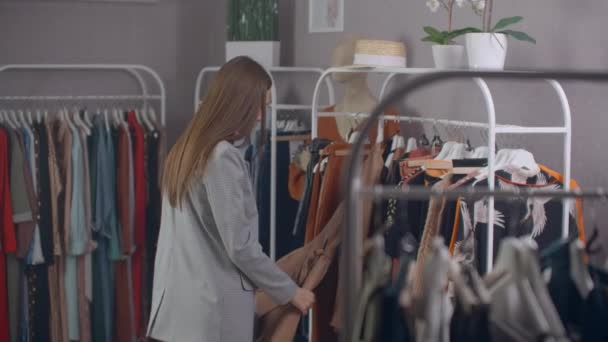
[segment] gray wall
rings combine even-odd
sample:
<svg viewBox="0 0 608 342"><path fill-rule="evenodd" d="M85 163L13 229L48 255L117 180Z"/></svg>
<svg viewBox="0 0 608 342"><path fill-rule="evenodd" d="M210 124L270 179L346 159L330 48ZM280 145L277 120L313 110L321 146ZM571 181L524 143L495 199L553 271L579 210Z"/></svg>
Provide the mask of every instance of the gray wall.
<svg viewBox="0 0 608 342"><path fill-rule="evenodd" d="M158 71L166 83L168 99L168 129L170 142L174 140L192 114L192 98L194 81L197 71L205 65L216 64L223 58L224 37L223 32L225 7L222 2L189 0L164 0L153 4L64 1L66 2L4 1L0 3L0 64L15 63L131 63L144 64ZM5 75L0 83L3 94L35 91L58 94L63 91L93 93L120 86L125 83L95 78L99 85L87 85L74 88L72 83L63 82L64 77L42 78L28 75L19 79ZM10 82L21 83L22 89Z"/></svg>
<svg viewBox="0 0 608 342"><path fill-rule="evenodd" d="M159 71L168 88L168 128L170 141L174 140L192 114L192 92L196 73L202 66L220 64L224 57L224 39L225 1L197 0L163 0L155 4L131 4L60 1L42 2L1 0L0 9L0 64L13 63L138 63L147 65ZM520 27L537 38L537 46L510 41L508 68L554 68L605 69L608 64L608 50L605 46L605 19L608 15L608 3L600 1L540 0L497 1L496 12L505 16L521 14L527 19ZM432 66L431 47L419 41L423 24L441 25L444 21L440 15L428 13L423 0L345 0L345 30L374 38L400 40L407 44L409 65L419 67ZM574 138L573 154L574 176L585 186L606 185L608 178L601 168L608 167L608 154L601 152L608 140L605 128L608 121L605 114L607 87L568 82L566 88L573 108ZM342 37L344 33L308 34L308 0L280 0L283 65L326 66L329 62L332 48ZM555 95L544 85L523 85L511 82L491 82L500 123L555 124L561 120ZM436 87L415 96L409 106L419 112L437 116L466 119L484 119L482 99L469 81ZM559 139L552 137L527 139L508 138L498 141L503 146L522 145L534 152L539 161L556 168L561 167ZM50 78L34 87L29 77L14 80L15 87L0 82L0 92L4 94L14 90L38 91L64 88L57 78ZM456 26L465 26L478 20L465 9L457 11ZM290 89L285 93L292 98L309 99L310 89L299 96L303 89ZM470 131L469 136L478 137L478 133ZM376 89L378 79L370 81ZM296 84L312 84L307 80Z"/></svg>
<svg viewBox="0 0 608 342"><path fill-rule="evenodd" d="M605 23L608 16L608 3L602 1L536 0L511 0L507 1L496 1L495 12L500 16L523 15L525 20L519 28L528 32L538 40L538 45L510 41L507 65L509 69L535 69L554 68L607 70L608 65L608 48L601 42L605 41ZM357 33L376 39L400 40L407 44L409 66L430 68L433 64L430 45L419 41L423 35L422 27L426 25L444 26L445 19L442 15L429 13L424 1L384 0L379 1L359 0L345 0L345 32ZM572 107L574 133L572 158L574 177L585 187L608 185L608 175L602 170L608 166L608 153L603 152L603 148L608 144L606 108L608 104L608 86L590 85L570 82L565 85ZM504 81L489 83L496 99L498 123L559 125L562 121L556 97L546 85L536 83L531 85ZM437 117L471 119L483 119L484 115L481 98L472 83L467 81L429 89L416 95L408 104L416 110ZM332 48L346 33L308 34L308 1L295 1L295 10L298 14L295 21L295 63L299 65L325 65L329 63ZM523 146L535 154L537 161L554 168L561 168L561 141L556 137L526 138L511 137L499 140L500 146ZM467 8L456 12L456 26L468 26L479 21ZM597 206L598 218L606 205ZM479 137L478 133L470 131L469 136ZM377 84L374 79L370 83Z"/></svg>

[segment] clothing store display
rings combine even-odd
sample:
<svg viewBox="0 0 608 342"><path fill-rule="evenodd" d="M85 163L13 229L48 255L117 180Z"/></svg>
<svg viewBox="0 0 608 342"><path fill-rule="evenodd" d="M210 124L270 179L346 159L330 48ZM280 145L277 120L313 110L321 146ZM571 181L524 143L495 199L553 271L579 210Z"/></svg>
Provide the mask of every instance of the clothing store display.
<svg viewBox="0 0 608 342"><path fill-rule="evenodd" d="M226 141L222 141L214 148L202 178L191 185L193 190L186 194L182 209L172 208L167 199L163 198L163 211L155 267L155 276L148 336L167 341L199 341L203 333L207 341L239 341L252 340L254 331L254 286L263 289L277 304L285 304L292 299L297 288L293 281L278 269L274 262L264 255L258 240L258 216L248 168L239 150ZM183 294L193 294L196 300ZM186 252L175 254L179 249ZM194 254L199 256L191 259Z"/></svg>
<svg viewBox="0 0 608 342"><path fill-rule="evenodd" d="M146 134L161 135L157 129L151 131L133 115L125 115L130 125L123 121L118 128L108 124L102 114L95 115L89 126L76 118L81 111L20 122L17 128L0 125L0 159L0 203L2 223L0 265L0 341L124 341L132 341L144 335L145 319L144 297L152 283L144 281L146 265L145 254L148 239L155 241L155 229L147 227L145 208L150 203L158 203L151 194L159 196L159 191L148 190L149 175L153 174L158 184L161 155L160 140L145 141ZM131 261L135 237L141 251L139 279L133 279ZM135 235L135 184L139 190L137 220L139 231ZM119 222L119 207L126 203L123 221ZM150 216L150 225L159 224L159 214ZM118 195L130 193L129 188L134 188L133 197ZM121 132L120 144L113 138ZM135 309L135 299L140 307ZM138 172L136 180L133 168Z"/></svg>

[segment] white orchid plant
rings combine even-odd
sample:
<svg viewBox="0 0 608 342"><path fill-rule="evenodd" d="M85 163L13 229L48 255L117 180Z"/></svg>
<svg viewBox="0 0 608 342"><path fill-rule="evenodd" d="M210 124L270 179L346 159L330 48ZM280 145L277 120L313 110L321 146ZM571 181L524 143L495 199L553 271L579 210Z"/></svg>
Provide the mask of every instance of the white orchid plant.
<svg viewBox="0 0 608 342"><path fill-rule="evenodd" d="M507 29L507 27L523 21L523 17L519 16L504 18L498 21L495 26L492 26L493 4L495 0L427 0L426 5L434 14L441 9L446 11L448 15L448 30L441 30L431 26L425 26L424 31L428 35L421 40L441 45L448 45L453 43L454 39L467 33L479 33L483 32L494 33L500 33L518 40L536 43L536 40L524 32ZM463 7L469 2L474 12L482 18L482 28L468 27L462 29L452 30L454 6Z"/></svg>
<svg viewBox="0 0 608 342"><path fill-rule="evenodd" d="M440 10L446 10L448 17L448 26L447 30L441 30L431 26L425 26L424 30L427 36L422 39L422 41L435 43L441 45L449 45L453 43L454 39L469 32L475 32L476 28L469 28L453 30L453 15L455 7L464 7L467 2L472 0L426 0L426 5L434 14Z"/></svg>
<svg viewBox="0 0 608 342"><path fill-rule="evenodd" d="M482 18L482 29L472 28L470 32L477 32L500 33L517 40L524 41L532 43L536 43L536 40L524 32L508 29L506 28L522 21L524 17L518 16L508 17L500 20L492 27L492 21L494 0L467 0L469 1L474 12Z"/></svg>

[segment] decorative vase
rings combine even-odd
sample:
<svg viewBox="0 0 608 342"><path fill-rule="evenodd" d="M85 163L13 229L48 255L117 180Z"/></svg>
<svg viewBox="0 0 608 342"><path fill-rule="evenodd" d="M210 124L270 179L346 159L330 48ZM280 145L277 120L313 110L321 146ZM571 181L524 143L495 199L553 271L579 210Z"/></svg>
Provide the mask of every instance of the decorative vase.
<svg viewBox="0 0 608 342"><path fill-rule="evenodd" d="M468 59L469 68L473 69L494 70L504 70L507 50L507 39L506 35L499 33L468 33L465 36Z"/></svg>
<svg viewBox="0 0 608 342"><path fill-rule="evenodd" d="M238 56L248 56L255 60L263 66L266 67L278 66L280 63L280 42L276 41L228 41L226 44L226 61Z"/></svg>
<svg viewBox="0 0 608 342"><path fill-rule="evenodd" d="M465 51L464 46L458 45L433 45L432 49L435 67L439 69L461 69L465 67Z"/></svg>

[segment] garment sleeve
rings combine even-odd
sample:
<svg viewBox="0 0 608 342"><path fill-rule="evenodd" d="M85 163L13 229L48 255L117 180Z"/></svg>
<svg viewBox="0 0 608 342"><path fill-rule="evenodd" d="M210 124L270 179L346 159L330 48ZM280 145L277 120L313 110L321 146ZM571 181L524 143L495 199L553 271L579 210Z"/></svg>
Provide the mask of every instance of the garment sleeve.
<svg viewBox="0 0 608 342"><path fill-rule="evenodd" d="M280 304L285 304L294 297L297 286L268 256L263 253L262 248L257 239L258 217L251 185L244 160L240 156L238 151L222 146L217 146L206 168L205 185L212 213L223 244L229 257L239 270L258 287L262 289L275 301Z"/></svg>

